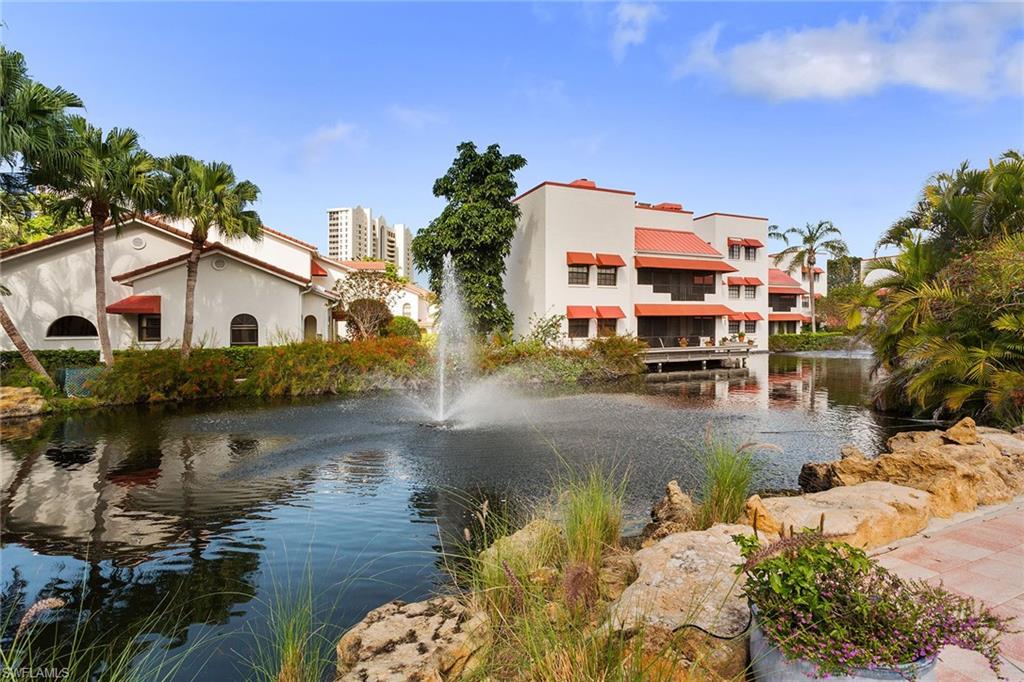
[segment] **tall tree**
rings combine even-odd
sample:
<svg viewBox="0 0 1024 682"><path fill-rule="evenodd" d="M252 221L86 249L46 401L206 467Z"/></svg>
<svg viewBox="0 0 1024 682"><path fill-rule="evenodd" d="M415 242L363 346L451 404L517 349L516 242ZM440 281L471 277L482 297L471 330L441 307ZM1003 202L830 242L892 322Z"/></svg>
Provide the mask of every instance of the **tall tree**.
<svg viewBox="0 0 1024 682"><path fill-rule="evenodd" d="M80 116L70 118L69 144L74 153L66 164L44 163L33 170L33 177L52 188L58 198L50 206L58 226L91 219L94 249L95 277L96 322L103 361L109 366L113 361L106 309L106 288L107 280L104 251L104 232L108 221L113 221L116 229L133 213L143 213L155 205L158 188L155 159L139 145L139 135L132 129L111 128L105 135L100 128L92 126Z"/></svg>
<svg viewBox="0 0 1024 682"><path fill-rule="evenodd" d="M0 46L0 212L5 232L11 231L16 242L20 241L25 227L33 220L34 197L28 175L30 165L40 159L47 159L56 167L64 167L72 156L63 142L69 126L65 109L82 107L81 99L60 87L48 87L29 79L23 55ZM4 306L0 302L0 324L19 351L26 365L52 383L51 379L17 329ZM0 294L8 295L9 291L0 285Z"/></svg>
<svg viewBox="0 0 1024 682"><path fill-rule="evenodd" d="M517 154L502 155L499 144L492 144L481 154L473 142L464 142L457 146L458 154L446 174L435 181L433 191L435 196L445 198L448 202L441 214L415 236L412 246L413 256L418 268L430 273L430 287L440 296L444 256L449 253L460 277L467 305L477 330L482 333L511 330L512 314L506 305L503 281L505 262L515 233L519 207L512 202L518 190L514 174L526 165L525 158Z"/></svg>
<svg viewBox="0 0 1024 682"><path fill-rule="evenodd" d="M805 268L808 274L812 333L817 331L814 270L818 255L831 255L834 259L847 255L847 246L841 238L841 232L830 221L822 220L815 223L807 223L803 228L793 227L781 232L777 225L770 225L769 230L769 237L783 241L788 246L774 257L776 267L784 260L788 259L787 271L791 274L798 268ZM791 237L796 242L791 244Z"/></svg>
<svg viewBox="0 0 1024 682"><path fill-rule="evenodd" d="M224 238L233 239L245 236L258 240L262 238L262 225L258 213L249 206L258 199L260 189L250 181L238 181L231 166L221 162L204 162L185 155L177 155L159 161L159 165L162 172L161 209L166 216L190 220L192 245L186 264L185 308L181 352L184 357L190 355L194 324L195 293L200 255L212 229L216 226Z"/></svg>

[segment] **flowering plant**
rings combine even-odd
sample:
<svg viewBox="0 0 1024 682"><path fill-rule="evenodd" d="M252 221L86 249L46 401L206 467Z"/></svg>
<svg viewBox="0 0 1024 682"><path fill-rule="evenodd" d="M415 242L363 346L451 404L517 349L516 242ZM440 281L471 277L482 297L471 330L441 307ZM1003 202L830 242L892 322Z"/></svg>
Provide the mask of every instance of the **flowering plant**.
<svg viewBox="0 0 1024 682"><path fill-rule="evenodd" d="M851 674L856 669L889 669L934 657L946 644L976 651L985 656L996 675L1000 675L999 646L1000 636L1008 630L1009 620L996 615L977 602L920 581L905 581L872 561L862 550L834 540L817 530L808 530L764 545L756 536L733 536L745 561L737 570L746 574L745 593L756 611L757 620L766 637L789 659L801 659L817 666L819 676Z"/></svg>

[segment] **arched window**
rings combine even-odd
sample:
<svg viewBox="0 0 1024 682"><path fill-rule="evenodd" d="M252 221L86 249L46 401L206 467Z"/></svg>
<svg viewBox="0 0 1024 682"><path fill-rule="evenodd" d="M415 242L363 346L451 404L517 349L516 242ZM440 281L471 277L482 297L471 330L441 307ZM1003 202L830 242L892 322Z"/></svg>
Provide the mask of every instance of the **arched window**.
<svg viewBox="0 0 1024 682"><path fill-rule="evenodd" d="M51 323L47 331L47 337L98 337L98 333L94 324L85 318L80 316L70 315L61 317Z"/></svg>
<svg viewBox="0 0 1024 682"><path fill-rule="evenodd" d="M230 326L230 346L237 346L258 345L258 327L256 318L248 314L239 314L232 318Z"/></svg>
<svg viewBox="0 0 1024 682"><path fill-rule="evenodd" d="M412 312L412 308L411 304L407 302L403 304L402 309L402 315L406 317L411 317Z"/></svg>

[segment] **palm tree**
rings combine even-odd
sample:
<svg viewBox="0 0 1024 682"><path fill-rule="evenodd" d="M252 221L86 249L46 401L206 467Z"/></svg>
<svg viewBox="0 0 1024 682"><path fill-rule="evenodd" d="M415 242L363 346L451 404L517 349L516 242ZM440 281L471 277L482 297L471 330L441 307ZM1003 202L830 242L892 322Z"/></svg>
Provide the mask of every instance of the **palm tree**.
<svg viewBox="0 0 1024 682"><path fill-rule="evenodd" d="M62 166L72 157L62 142L67 128L65 109L82 107L82 101L75 95L59 87L51 88L31 80L28 76L23 55L0 46L0 214L14 226L19 238L32 213L32 188L27 178L26 165L40 158L48 158L54 166ZM2 303L0 303L0 324L18 350L25 364L52 384L52 380L21 335ZM9 291L0 284L0 295L9 295Z"/></svg>
<svg viewBox="0 0 1024 682"><path fill-rule="evenodd" d="M790 258L787 270L791 275L799 266L808 272L812 333L817 331L814 271L818 254L828 254L835 258L847 255L848 250L844 241L840 238L841 232L830 221L822 220L817 223L807 223L804 228L792 227L782 232L777 225L769 226L769 237L783 241L788 246L774 257L774 262L777 267L783 259ZM790 245L790 237L798 238L798 242Z"/></svg>
<svg viewBox="0 0 1024 682"><path fill-rule="evenodd" d="M134 130L113 128L104 135L103 130L87 123L82 117L71 117L69 142L76 155L66 169L45 163L33 173L40 183L50 185L58 198L51 205L51 210L58 225L91 218L95 258L95 293L97 316L97 327L103 361L109 366L113 361L106 311L106 274L104 254L104 229L109 219L119 228L123 220L134 213L141 214L155 205L158 190L155 159L139 145L139 136Z"/></svg>
<svg viewBox="0 0 1024 682"><path fill-rule="evenodd" d="M192 225L191 235L192 245L186 264L185 312L181 351L183 358L190 354L194 323L194 301L200 255L212 228L216 226L225 238L248 237L259 240L262 236L262 224L257 212L247 207L257 200L260 189L250 181L238 181L230 165L219 162L206 163L185 155L177 155L161 160L160 165L165 186L161 194L164 200L162 212L170 217L188 219Z"/></svg>

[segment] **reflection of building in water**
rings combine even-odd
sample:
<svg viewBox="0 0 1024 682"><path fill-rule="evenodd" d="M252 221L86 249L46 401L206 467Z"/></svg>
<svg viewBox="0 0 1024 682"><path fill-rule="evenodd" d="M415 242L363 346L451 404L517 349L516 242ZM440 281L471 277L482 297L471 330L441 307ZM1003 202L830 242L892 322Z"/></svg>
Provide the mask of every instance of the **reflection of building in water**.
<svg viewBox="0 0 1024 682"><path fill-rule="evenodd" d="M224 434L169 435L128 428L121 422L119 435L95 435L88 446L58 437L17 454L6 442L0 448L0 482L3 486L2 527L4 541L22 543L44 553L60 552L91 559L111 558L120 565L139 562L181 540L200 523L207 534L295 491L303 482L302 476L237 479L225 476L241 461L252 459L259 452L260 441ZM66 420L65 435L76 428L73 420Z"/></svg>

